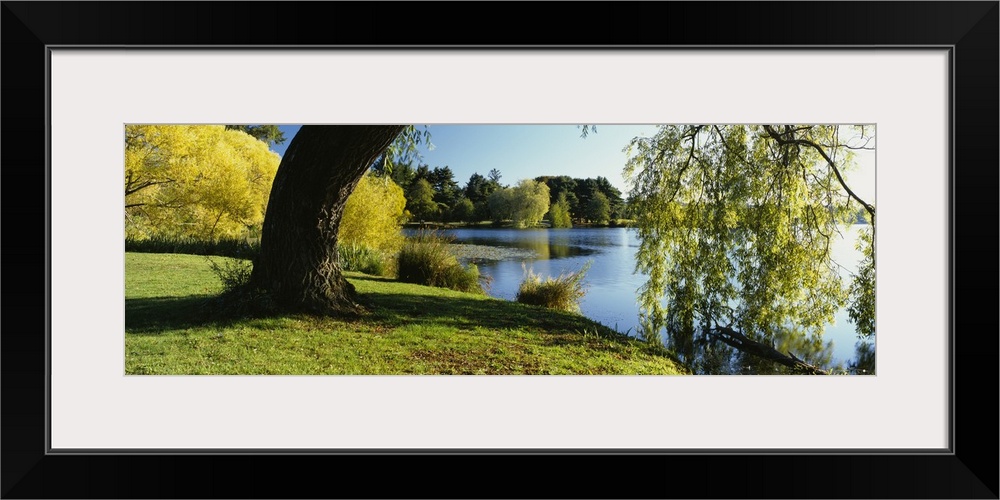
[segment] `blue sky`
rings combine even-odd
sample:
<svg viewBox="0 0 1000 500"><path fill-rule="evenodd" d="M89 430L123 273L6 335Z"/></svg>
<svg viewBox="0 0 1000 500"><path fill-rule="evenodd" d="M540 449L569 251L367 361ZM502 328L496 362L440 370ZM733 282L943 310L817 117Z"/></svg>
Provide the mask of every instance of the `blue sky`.
<svg viewBox="0 0 1000 500"><path fill-rule="evenodd" d="M655 125L597 125L597 133L590 133L584 140L577 125L430 125L431 143L436 147L429 151L422 146L423 162L432 168L448 166L454 173L456 182L463 187L474 172L485 176L494 168L502 173L501 183L511 185L522 179L548 175L567 175L574 178L605 177L624 194L628 191L622 173L626 159L623 149L633 137L643 135L650 136L655 133ZM860 152L858 159L859 171L846 175L853 189L866 200L874 201L875 187L874 152ZM273 149L282 155L301 125L281 125L287 141Z"/></svg>
<svg viewBox="0 0 1000 500"><path fill-rule="evenodd" d="M624 194L626 186L621 174L627 157L622 150L632 138L638 135L653 135L656 127L647 125L597 125L597 133L590 133L587 138L581 138L581 130L575 125L429 125L434 150L421 147L422 162L432 168L448 166L454 173L456 182L463 187L473 173L485 176L494 168L501 172L503 184L511 185L522 179L548 175L566 175L576 178L604 176ZM287 140L284 144L273 148L282 155L300 126L280 126Z"/></svg>

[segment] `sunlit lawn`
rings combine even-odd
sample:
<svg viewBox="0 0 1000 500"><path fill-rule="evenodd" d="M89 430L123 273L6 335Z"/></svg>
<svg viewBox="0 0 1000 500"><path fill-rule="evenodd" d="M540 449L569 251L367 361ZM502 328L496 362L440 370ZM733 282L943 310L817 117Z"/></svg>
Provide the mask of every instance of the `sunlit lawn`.
<svg viewBox="0 0 1000 500"><path fill-rule="evenodd" d="M348 272L348 277L373 312L353 320L294 315L255 319L211 320L212 296L222 288L204 256L127 253L126 258L126 372L130 374L641 374L687 373L661 349L618 334L582 316L477 295L396 282L392 280Z"/></svg>

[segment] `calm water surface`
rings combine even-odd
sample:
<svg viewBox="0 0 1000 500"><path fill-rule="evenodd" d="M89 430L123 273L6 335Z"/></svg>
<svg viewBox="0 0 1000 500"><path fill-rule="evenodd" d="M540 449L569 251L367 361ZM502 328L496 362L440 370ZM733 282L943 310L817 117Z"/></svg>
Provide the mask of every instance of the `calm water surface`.
<svg viewBox="0 0 1000 500"><path fill-rule="evenodd" d="M627 228L575 228L571 229L458 229L445 231L459 243L526 249L533 251L537 257L531 259L515 258L509 260L477 262L481 273L492 277L490 296L513 300L524 277L523 264L542 276L553 276L578 271L587 261L594 261L585 278L587 292L580 304L582 314L619 331L635 335L639 327L638 290L647 279L644 275L635 273L635 256L640 242L635 230ZM855 355L856 334L845 310L840 310L836 316L834 323L827 328L824 339L833 342L834 363L852 360ZM833 251L834 259L843 267L854 273L861 256L854 246L857 230L853 227L843 231L845 238L834 245Z"/></svg>

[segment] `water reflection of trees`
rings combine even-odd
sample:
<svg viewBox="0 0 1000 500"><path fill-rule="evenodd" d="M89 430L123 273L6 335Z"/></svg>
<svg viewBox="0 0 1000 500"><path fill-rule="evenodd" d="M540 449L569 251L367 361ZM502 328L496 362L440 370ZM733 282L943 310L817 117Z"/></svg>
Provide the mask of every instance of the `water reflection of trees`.
<svg viewBox="0 0 1000 500"><path fill-rule="evenodd" d="M709 375L733 374L756 375L776 374L781 375L798 374L795 370L777 363L739 351L720 342L698 335L691 335L685 343L683 334L671 338L676 340L668 345L695 373ZM833 344L820 338L803 339L787 333L778 337L774 345L779 351L789 353L812 365L823 369L832 374L876 375L875 354L875 346L869 342L859 341L855 346L855 358L845 363L833 363Z"/></svg>
<svg viewBox="0 0 1000 500"><path fill-rule="evenodd" d="M533 251L539 260L549 260L588 255L594 253L593 250L583 247L570 244L568 238L551 238L546 230L545 232L534 237L516 241L517 247L527 249Z"/></svg>
<svg viewBox="0 0 1000 500"><path fill-rule="evenodd" d="M754 375L777 374L797 374L802 372L771 360L765 359L730 347L694 324L693 316L687 317L682 316L674 318L668 326L665 344L670 349L697 374L715 375L720 374L743 374ZM816 367L831 373L849 373L850 369L833 363L833 344L819 336L807 336L793 328L783 328L776 331L773 339L755 338L751 336L750 340L766 344L780 352L790 355L809 365ZM870 357L874 362L874 349Z"/></svg>
<svg viewBox="0 0 1000 500"><path fill-rule="evenodd" d="M875 346L871 343L863 341L859 341L855 346L856 358L848 366L848 371L853 374L864 375L876 375L875 354Z"/></svg>
<svg viewBox="0 0 1000 500"><path fill-rule="evenodd" d="M531 238L526 238L517 242L519 247L528 249L533 251L538 259L547 260L552 258L550 248L548 232L546 231L535 235L533 234Z"/></svg>
<svg viewBox="0 0 1000 500"><path fill-rule="evenodd" d="M713 324L703 324L694 313L698 308L698 302L692 297L680 303L690 303L691 307L678 307L671 310L670 323L664 338L664 343L696 373L703 374L794 374L794 370L775 362L743 353L703 333ZM485 237L480 234L465 238L478 244L529 250L534 254L533 260L556 260L592 254L604 246L628 246L630 236L625 230L614 232L608 230L589 232L579 229L547 231L522 230L509 234L501 231ZM744 332L750 338L833 374L874 374L875 346L867 344L857 348L857 359L834 363L834 347L828 339L789 324L785 329L773 329L771 337L756 336L749 332ZM548 264L540 266L543 272L549 269ZM737 302L731 302L730 307L737 307Z"/></svg>

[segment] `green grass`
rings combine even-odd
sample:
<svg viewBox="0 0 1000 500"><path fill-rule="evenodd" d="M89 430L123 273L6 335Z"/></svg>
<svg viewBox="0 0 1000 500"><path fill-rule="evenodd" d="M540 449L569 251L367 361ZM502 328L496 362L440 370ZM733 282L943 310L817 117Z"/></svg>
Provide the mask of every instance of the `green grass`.
<svg viewBox="0 0 1000 500"><path fill-rule="evenodd" d="M125 361L127 374L624 374L669 374L688 373L664 350L619 334L582 316L451 290L398 282L390 279L354 273L346 273L366 302L371 303L373 312L354 320L297 315L220 321L204 319L214 297L222 288L203 256L126 253Z"/></svg>

